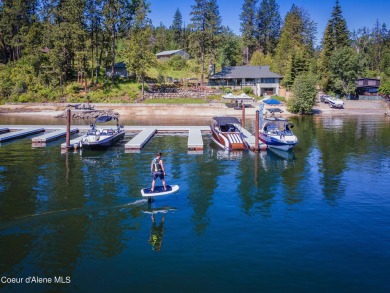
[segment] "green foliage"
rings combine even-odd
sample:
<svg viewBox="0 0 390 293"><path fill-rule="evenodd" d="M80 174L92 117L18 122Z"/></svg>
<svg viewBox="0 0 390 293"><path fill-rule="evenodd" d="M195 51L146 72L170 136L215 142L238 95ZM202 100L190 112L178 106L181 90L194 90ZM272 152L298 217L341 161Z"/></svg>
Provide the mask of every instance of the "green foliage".
<svg viewBox="0 0 390 293"><path fill-rule="evenodd" d="M186 59L179 55L174 55L176 56L172 56L167 62L167 65L173 69L174 70L182 70L186 68L187 66Z"/></svg>
<svg viewBox="0 0 390 293"><path fill-rule="evenodd" d="M256 32L257 40L259 44L261 49L264 54L272 53L273 54L277 45L279 36L281 32L281 17L279 11L279 6L275 0L261 0L256 19Z"/></svg>
<svg viewBox="0 0 390 293"><path fill-rule="evenodd" d="M290 98L287 103L288 110L293 113L306 114L311 114L313 106L315 105L315 101L317 92L316 87L316 80L314 76L306 74L304 74L297 77L296 78L292 87L293 97Z"/></svg>
<svg viewBox="0 0 390 293"><path fill-rule="evenodd" d="M257 0L244 0L242 7L242 11L240 15L242 38L243 47L244 46L248 48L248 53L247 59L252 55L255 49L257 43L256 38L257 27L256 26L257 21L256 20L256 4Z"/></svg>
<svg viewBox="0 0 390 293"><path fill-rule="evenodd" d="M381 95L390 96L390 80L385 81L381 82L381 86L379 88L379 92Z"/></svg>
<svg viewBox="0 0 390 293"><path fill-rule="evenodd" d="M232 89L229 87L224 87L223 90L224 93L227 94L232 93Z"/></svg>
<svg viewBox="0 0 390 293"><path fill-rule="evenodd" d="M249 95L253 95L254 93L253 88L249 87L243 87L243 89L242 89L245 94Z"/></svg>
<svg viewBox="0 0 390 293"><path fill-rule="evenodd" d="M234 66L242 64L242 60L241 47L242 47L240 38L234 35L232 31L228 29L224 29L221 38L221 45L218 51L218 62L221 67L226 66Z"/></svg>
<svg viewBox="0 0 390 293"><path fill-rule="evenodd" d="M307 58L311 58L313 56L314 50L313 46L316 32L316 24L311 20L306 11L293 5L290 11L287 13L278 44L276 48L274 64L275 70L283 76L287 74L288 64L289 60L291 63L292 56L298 52Z"/></svg>
<svg viewBox="0 0 390 293"><path fill-rule="evenodd" d="M334 52L329 62L330 75L332 82L330 89L336 93L342 95L349 94L354 92L356 88L356 84L355 83L358 76L359 70L359 57L356 52L352 48L348 47L344 47Z"/></svg>
<svg viewBox="0 0 390 293"><path fill-rule="evenodd" d="M209 102L205 100L198 98L168 98L164 99L148 99L144 100L144 103L147 104L191 104L203 104Z"/></svg>

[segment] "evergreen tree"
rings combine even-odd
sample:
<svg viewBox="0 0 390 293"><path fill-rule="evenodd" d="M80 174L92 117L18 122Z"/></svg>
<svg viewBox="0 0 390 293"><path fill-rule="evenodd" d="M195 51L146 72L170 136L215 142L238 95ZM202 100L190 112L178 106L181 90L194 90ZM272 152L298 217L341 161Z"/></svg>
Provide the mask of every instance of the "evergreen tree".
<svg viewBox="0 0 390 293"><path fill-rule="evenodd" d="M257 26L257 31L256 33L259 47L263 52L265 54L270 53L274 53L277 44L281 29L281 19L279 11L279 6L275 0L262 0L258 9L256 22Z"/></svg>
<svg viewBox="0 0 390 293"><path fill-rule="evenodd" d="M265 57L262 51L260 50L256 50L252 55L250 62L250 65L255 66L259 66L263 65L263 64Z"/></svg>
<svg viewBox="0 0 390 293"><path fill-rule="evenodd" d="M289 82L290 86L294 82L294 78L298 72L308 71L309 67L309 60L314 56L314 50L313 46L315 37L316 29L315 22L311 21L306 11L293 5L290 11L287 13L275 54L275 66L274 70L283 75L288 75L292 78ZM297 57L299 61L294 61ZM297 68L294 66L300 66Z"/></svg>
<svg viewBox="0 0 390 293"><path fill-rule="evenodd" d="M221 45L218 52L218 62L221 67L226 66L236 66L243 63L242 62L241 47L242 43L240 38L233 33L230 29L226 27L223 31L221 35Z"/></svg>
<svg viewBox="0 0 390 293"><path fill-rule="evenodd" d="M150 11L149 6L144 0L140 0L138 6L135 11L135 17L133 26L130 31L128 39L124 42L122 54L128 71L135 73L138 80L142 82L142 96L144 93L144 82L147 70L152 66L156 64L156 58L152 50L150 39L152 35L152 28L150 19L148 19L147 15Z"/></svg>
<svg viewBox="0 0 390 293"><path fill-rule="evenodd" d="M354 49L350 47L346 46L342 48L334 52L334 53L329 61L330 77L332 81L332 86L331 90L336 93L342 95L350 94L355 92L356 86L355 82L360 73L359 62L359 57Z"/></svg>
<svg viewBox="0 0 390 293"><path fill-rule="evenodd" d="M1 63L6 64L10 61L15 61L21 59L23 52L23 38L28 32L30 28L36 20L36 15L35 15L38 4L38 0L24 1L26 0L4 0L0 2L0 59Z"/></svg>
<svg viewBox="0 0 390 293"><path fill-rule="evenodd" d="M190 29L191 29L189 49L190 49L191 55L201 60L201 83L203 86L204 80L205 64L205 57L207 53L210 57L211 62L215 62L219 41L219 36L221 32L221 18L219 14L219 9L216 0L195 0L195 4L192 8L191 15L192 15Z"/></svg>
<svg viewBox="0 0 390 293"><path fill-rule="evenodd" d="M174 46L176 49L183 48L183 43L184 45L183 38L183 26L182 15L179 9L177 9L174 15L173 22L170 28L172 30L173 34L173 40Z"/></svg>
<svg viewBox="0 0 390 293"><path fill-rule="evenodd" d="M319 65L320 76L322 88L329 91L332 86L329 79L330 73L329 62L334 52L351 44L350 39L350 34L347 28L346 21L342 15L342 11L338 0L336 0L336 3L332 11L331 17L328 22L325 30L322 42L322 51L320 56Z"/></svg>
<svg viewBox="0 0 390 293"><path fill-rule="evenodd" d="M242 39L243 45L246 49L246 63L248 64L251 59L252 55L255 50L256 46L256 6L257 0L245 0L242 7L242 11L240 15L240 19L241 23L240 30L242 34Z"/></svg>
<svg viewBox="0 0 390 293"><path fill-rule="evenodd" d="M105 29L109 31L110 35L111 55L111 66L112 70L111 75L112 81L113 83L115 74L114 66L115 68L116 52L117 38L130 29L132 25L135 11L142 1L143 0L103 0L103 13Z"/></svg>

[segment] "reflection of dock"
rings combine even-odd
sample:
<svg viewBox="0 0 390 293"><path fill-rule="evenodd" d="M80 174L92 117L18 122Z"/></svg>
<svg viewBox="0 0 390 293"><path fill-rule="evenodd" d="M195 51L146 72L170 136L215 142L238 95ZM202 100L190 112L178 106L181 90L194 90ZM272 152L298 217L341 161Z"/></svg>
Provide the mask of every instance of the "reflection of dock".
<svg viewBox="0 0 390 293"><path fill-rule="evenodd" d="M129 133L137 133L132 139L125 144L125 149L130 151L140 151L144 146L155 134L164 133L172 134L179 133L188 133L188 151L203 151L203 139L202 134L211 132L209 126L125 126L124 130ZM6 131L12 130L10 132L0 135L0 142L7 141L42 132L48 131L48 132L40 136L32 138L33 145L45 146L47 142L60 139L66 136L65 126L61 125L52 125L48 126L36 125L8 125L0 129ZM71 134L78 132L84 133L90 129L90 126L86 125L79 125L72 127ZM78 148L83 135L72 138L74 139L70 140L70 147ZM66 149L66 143L62 143L61 148Z"/></svg>

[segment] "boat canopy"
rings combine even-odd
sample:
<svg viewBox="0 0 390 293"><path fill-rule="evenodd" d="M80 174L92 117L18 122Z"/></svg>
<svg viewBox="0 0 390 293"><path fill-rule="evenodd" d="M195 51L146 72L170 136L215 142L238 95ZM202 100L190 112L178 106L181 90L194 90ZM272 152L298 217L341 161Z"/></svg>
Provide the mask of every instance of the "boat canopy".
<svg viewBox="0 0 390 293"><path fill-rule="evenodd" d="M239 95L235 95L231 93L230 93L226 95L221 96L225 99L232 100L248 100L253 101L253 98L249 96L244 93L243 93Z"/></svg>
<svg viewBox="0 0 390 293"><path fill-rule="evenodd" d="M113 120L111 119L117 120L117 118L112 116L101 116L97 118L96 117L96 122L98 123L102 123L107 122Z"/></svg>
<svg viewBox="0 0 390 293"><path fill-rule="evenodd" d="M219 125L234 124L241 124L241 122L235 117L213 117L213 118Z"/></svg>

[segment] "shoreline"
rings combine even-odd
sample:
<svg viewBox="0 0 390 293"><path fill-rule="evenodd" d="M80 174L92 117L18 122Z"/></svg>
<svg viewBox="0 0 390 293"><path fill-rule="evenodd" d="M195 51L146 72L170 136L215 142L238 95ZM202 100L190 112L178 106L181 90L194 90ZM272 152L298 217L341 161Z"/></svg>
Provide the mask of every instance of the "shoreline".
<svg viewBox="0 0 390 293"><path fill-rule="evenodd" d="M160 116L166 118L166 116L181 117L186 117L190 120L192 116L199 118L204 117L225 116L242 117L242 110L236 110L228 107L223 103L191 104L115 104L111 103L103 104L94 104L96 110L111 110L117 112L122 118L138 116L145 117L149 116L153 117ZM328 104L318 103L313 109L314 115L323 116L321 115L332 116L359 115L377 115L382 116L390 114L389 104L384 101L364 101L346 100L344 109L338 109L330 108ZM46 104L37 103L35 104L12 104L0 105L0 115L13 116L39 116L54 117L64 112L67 108L68 103ZM280 108L284 113L277 113L276 116L295 116L300 114L294 114L287 111L285 105L272 107L266 105L264 109L273 108ZM245 116L251 117L255 117L258 107L258 103L254 103L252 108L245 108Z"/></svg>

